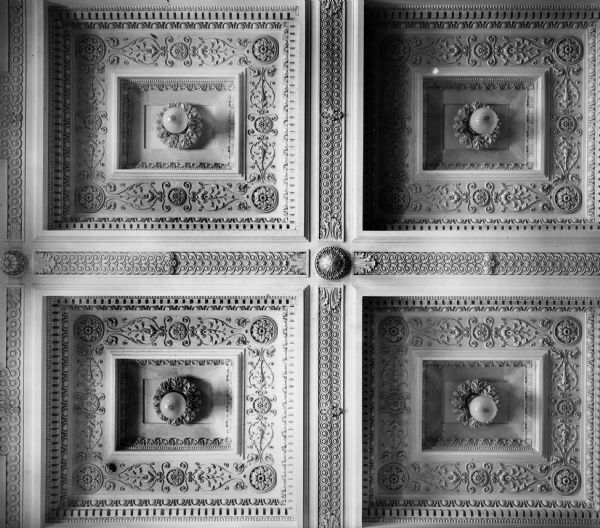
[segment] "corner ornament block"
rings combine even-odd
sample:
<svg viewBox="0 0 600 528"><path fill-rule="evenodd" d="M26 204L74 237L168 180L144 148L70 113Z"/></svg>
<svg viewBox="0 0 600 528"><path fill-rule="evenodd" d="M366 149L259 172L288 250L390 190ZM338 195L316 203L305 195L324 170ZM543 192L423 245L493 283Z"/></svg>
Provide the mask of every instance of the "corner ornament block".
<svg viewBox="0 0 600 528"><path fill-rule="evenodd" d="M340 248L330 246L322 249L318 252L315 258L315 269L319 276L328 280L338 280L344 276L350 270L350 260L345 251Z"/></svg>
<svg viewBox="0 0 600 528"><path fill-rule="evenodd" d="M27 259L24 253L19 250L9 250L4 253L2 261L2 271L7 275L15 277L21 275L24 271L27 265Z"/></svg>

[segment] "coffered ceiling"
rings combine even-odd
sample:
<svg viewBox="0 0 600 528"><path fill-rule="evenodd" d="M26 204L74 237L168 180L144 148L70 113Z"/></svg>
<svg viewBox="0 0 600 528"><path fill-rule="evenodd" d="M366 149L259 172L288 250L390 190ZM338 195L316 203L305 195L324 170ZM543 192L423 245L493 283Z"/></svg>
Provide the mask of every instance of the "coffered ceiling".
<svg viewBox="0 0 600 528"><path fill-rule="evenodd" d="M406 1L303 0L211 1L192 6L179 2L6 1L0 5L0 225L2 239L0 397L0 528L94 525L308 527L516 525L595 526L600 522L600 357L598 353L600 289L598 144L600 12L591 0L575 6L504 5L411 5Z"/></svg>

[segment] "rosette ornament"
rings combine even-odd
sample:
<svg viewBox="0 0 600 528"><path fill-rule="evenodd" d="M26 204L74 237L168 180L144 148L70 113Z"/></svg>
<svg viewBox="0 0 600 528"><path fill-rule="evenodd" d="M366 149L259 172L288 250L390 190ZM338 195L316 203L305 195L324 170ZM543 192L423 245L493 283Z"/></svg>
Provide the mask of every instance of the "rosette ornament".
<svg viewBox="0 0 600 528"><path fill-rule="evenodd" d="M177 426L192 422L195 418L200 408L201 402L201 398L196 385L185 378L179 377L174 377L161 382L154 394L153 399L153 405L156 413L161 420L171 425Z"/></svg>
<svg viewBox="0 0 600 528"><path fill-rule="evenodd" d="M500 122L497 114L491 106L477 102L473 102L465 105L458 110L453 122L453 131L460 144L465 146L467 149L480 150L490 147L498 138L500 129Z"/></svg>
<svg viewBox="0 0 600 528"><path fill-rule="evenodd" d="M457 421L470 428L477 428L491 423L497 414L500 403L494 387L484 380L476 379L472 379L461 383L452 394L450 401L452 407Z"/></svg>
<svg viewBox="0 0 600 528"><path fill-rule="evenodd" d="M157 118L157 134L159 139L170 148L182 150L190 149L199 141L202 130L202 120L197 109L191 105L182 103L170 103L162 109Z"/></svg>

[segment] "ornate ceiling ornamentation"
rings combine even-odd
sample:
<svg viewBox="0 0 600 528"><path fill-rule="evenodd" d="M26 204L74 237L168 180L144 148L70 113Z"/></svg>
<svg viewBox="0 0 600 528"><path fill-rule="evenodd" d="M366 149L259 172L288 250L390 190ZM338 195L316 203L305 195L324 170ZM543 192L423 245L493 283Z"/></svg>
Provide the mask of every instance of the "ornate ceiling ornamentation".
<svg viewBox="0 0 600 528"><path fill-rule="evenodd" d="M475 418L471 411L471 405L473 400L481 396L486 396L492 399L497 409L500 405L500 400L493 386L489 384L486 380L477 379L473 379L461 383L455 390L450 401L453 410L457 421L466 426L472 428L476 428L484 426L492 420L482 421ZM481 340L487 340L485 337Z"/></svg>
<svg viewBox="0 0 600 528"><path fill-rule="evenodd" d="M190 148L198 143L202 132L202 121L197 109L190 104L176 103L170 103L158 113L156 124L158 137L161 141L170 148L185 150ZM185 115L180 132L173 132L165 128L165 120L183 120L182 115ZM180 110L177 114L173 112L169 113L170 110ZM175 205L182 205L185 200L177 200L182 202Z"/></svg>
<svg viewBox="0 0 600 528"><path fill-rule="evenodd" d="M319 251L315 257L315 269L319 276L328 280L337 280L343 277L349 271L350 265L350 259L343 249L336 247L325 247Z"/></svg>
<svg viewBox="0 0 600 528"><path fill-rule="evenodd" d="M473 102L465 105L458 110L453 122L452 128L455 136L461 145L468 149L472 149L477 150L486 149L496 141L500 132L500 122L496 117L496 123L491 132L483 133L475 131L472 124L473 118L478 110L487 109L493 112L492 108L479 102ZM484 203L479 205L487 205L488 197Z"/></svg>
<svg viewBox="0 0 600 528"><path fill-rule="evenodd" d="M2 257L2 271L7 275L15 277L21 275L25 270L27 266L27 259L24 253L19 250L13 249L5 252Z"/></svg>
<svg viewBox="0 0 600 528"><path fill-rule="evenodd" d="M202 400L198 389L196 385L187 379L182 377L174 377L166 380L160 383L153 396L153 404L155 412L160 419L170 425L177 426L190 423L195 419L200 407ZM183 406L178 400L177 395L183 398Z"/></svg>

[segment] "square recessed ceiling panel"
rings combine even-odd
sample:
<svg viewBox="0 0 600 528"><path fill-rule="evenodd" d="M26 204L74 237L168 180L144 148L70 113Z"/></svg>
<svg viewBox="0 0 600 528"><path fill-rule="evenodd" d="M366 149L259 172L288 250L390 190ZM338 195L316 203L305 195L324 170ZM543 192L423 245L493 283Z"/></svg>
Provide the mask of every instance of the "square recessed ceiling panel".
<svg viewBox="0 0 600 528"><path fill-rule="evenodd" d="M598 153L596 131L598 99L598 21L584 19L563 19L559 28L546 21L540 13L493 12L466 13L446 11L435 20L426 12L373 5L366 8L364 95L364 226L369 230L441 229L446 230L499 229L528 229L587 228L598 221L597 196Z"/></svg>
<svg viewBox="0 0 600 528"><path fill-rule="evenodd" d="M599 474L600 454L597 386L599 382L596 320L598 315L597 302L583 299L481 298L369 298L363 301L364 344L363 355L363 514L365 522L390 522L401 519L432 517L463 522L529 517L544 521L562 511L566 523L600 518Z"/></svg>
<svg viewBox="0 0 600 528"><path fill-rule="evenodd" d="M49 61L49 223L49 229L183 229L303 232L304 64L304 3L288 0L273 6L224 6L195 10L110 10L50 8L48 17Z"/></svg>
<svg viewBox="0 0 600 528"><path fill-rule="evenodd" d="M141 519L205 516L216 522L259 522L296 525L302 501L302 465L298 455L302 445L301 393L302 352L296 345L302 310L297 297L101 298L51 298L47 298L47 333L48 396L46 515L49 522L92 516L110 518L125 516Z"/></svg>

